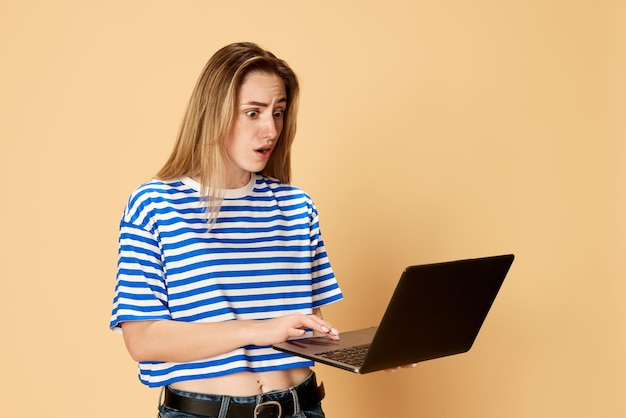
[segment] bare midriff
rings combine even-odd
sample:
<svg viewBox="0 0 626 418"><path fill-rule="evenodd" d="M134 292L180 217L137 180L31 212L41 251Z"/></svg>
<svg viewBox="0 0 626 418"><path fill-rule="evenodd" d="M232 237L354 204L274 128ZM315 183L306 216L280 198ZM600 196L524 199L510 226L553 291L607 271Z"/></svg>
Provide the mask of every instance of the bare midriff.
<svg viewBox="0 0 626 418"><path fill-rule="evenodd" d="M189 392L234 396L252 396L276 390L284 390L297 385L303 381L310 375L311 371L308 367L259 373L243 372L212 378L204 379L188 380L174 383L170 386L176 389Z"/></svg>

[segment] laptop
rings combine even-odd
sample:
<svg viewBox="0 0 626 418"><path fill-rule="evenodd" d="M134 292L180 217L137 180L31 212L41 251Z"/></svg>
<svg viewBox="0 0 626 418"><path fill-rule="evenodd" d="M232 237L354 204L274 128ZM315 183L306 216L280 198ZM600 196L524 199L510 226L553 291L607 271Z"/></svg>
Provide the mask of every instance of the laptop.
<svg viewBox="0 0 626 418"><path fill-rule="evenodd" d="M291 340L272 346L277 350L356 373L363 374L467 352L472 347L480 329L514 260L514 254L486 257L406 267L402 274L381 321L378 326L341 333L339 342L326 337L311 337Z"/></svg>

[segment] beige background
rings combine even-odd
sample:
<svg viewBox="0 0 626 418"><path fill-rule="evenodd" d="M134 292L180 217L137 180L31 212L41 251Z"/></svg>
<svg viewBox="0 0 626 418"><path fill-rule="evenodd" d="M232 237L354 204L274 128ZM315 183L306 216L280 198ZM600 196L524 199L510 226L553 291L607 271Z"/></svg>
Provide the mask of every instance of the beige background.
<svg viewBox="0 0 626 418"><path fill-rule="evenodd" d="M206 59L223 44L241 40L256 41L287 60L301 76L303 91L299 130L295 151L295 183L311 193L319 207L327 246L346 298L325 312L340 330L376 324L402 268L410 264L513 252L518 256L474 347L468 354L422 363L414 370L358 376L317 365L329 393L325 405L329 417L626 417L626 312L625 221L626 3L620 0L335 1L283 2L1 0L0 5L0 230L2 373L0 396L3 417L155 417L158 391L142 387L120 337L108 330L116 261L118 221L130 190L156 172L170 151L186 101Z"/></svg>

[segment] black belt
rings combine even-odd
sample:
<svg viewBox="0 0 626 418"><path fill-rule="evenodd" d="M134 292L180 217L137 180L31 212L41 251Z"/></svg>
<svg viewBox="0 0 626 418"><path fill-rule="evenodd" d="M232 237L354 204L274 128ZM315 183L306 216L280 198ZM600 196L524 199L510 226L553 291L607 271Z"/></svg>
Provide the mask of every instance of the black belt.
<svg viewBox="0 0 626 418"><path fill-rule="evenodd" d="M226 418L278 418L295 414L293 394L289 393L284 398L277 401L270 400L254 404L229 403ZM218 417L221 406L221 401L214 401L192 398L180 395L172 391L167 386L165 390L164 405L170 408L186 413L209 417ZM318 387L313 375L310 382L305 383L302 388L297 387L296 390L299 405L301 409L307 409L317 404L324 398L325 394L323 383Z"/></svg>

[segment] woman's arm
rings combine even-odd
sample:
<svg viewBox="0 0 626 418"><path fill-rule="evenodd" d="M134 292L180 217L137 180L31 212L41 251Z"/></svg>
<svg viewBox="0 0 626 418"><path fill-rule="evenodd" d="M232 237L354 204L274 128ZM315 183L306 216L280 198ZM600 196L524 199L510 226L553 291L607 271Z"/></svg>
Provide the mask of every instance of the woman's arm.
<svg viewBox="0 0 626 418"><path fill-rule="evenodd" d="M128 351L135 361L157 361L180 362L191 361L223 354L243 346L251 345L265 346L285 341L290 338L304 335L305 329L310 328L318 335L324 335L334 339L339 339L337 332L332 325L316 315L293 314L268 320L237 320L214 323L192 323L170 320L142 321L129 321L122 323L123 336ZM321 314L321 310L317 309L314 311Z"/></svg>

